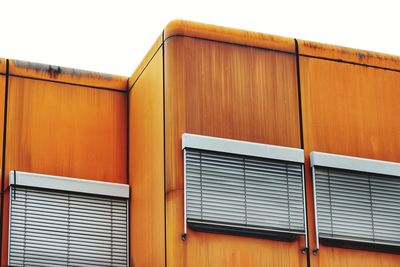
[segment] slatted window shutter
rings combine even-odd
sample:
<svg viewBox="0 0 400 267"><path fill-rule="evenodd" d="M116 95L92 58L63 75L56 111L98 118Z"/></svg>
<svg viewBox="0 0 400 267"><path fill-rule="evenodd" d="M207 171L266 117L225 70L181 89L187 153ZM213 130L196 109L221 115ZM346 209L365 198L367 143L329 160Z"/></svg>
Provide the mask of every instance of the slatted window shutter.
<svg viewBox="0 0 400 267"><path fill-rule="evenodd" d="M217 153L211 149L200 149L202 142L206 142L211 137L200 137L196 136L201 142L191 148L189 143L184 146L186 197L186 215L188 224L194 223L231 226L246 229L253 229L269 231L281 231L286 233L305 234L303 171L303 164L299 162L286 161L269 157L263 157L244 155L240 150L235 153L227 153L216 147ZM234 150L235 144L229 140L217 138L217 142L224 142ZM259 145L261 149L268 149L268 145L254 144Z"/></svg>
<svg viewBox="0 0 400 267"><path fill-rule="evenodd" d="M304 232L302 181L302 165L264 159L245 157L231 154L217 153L201 150L186 149L186 157L187 201L187 212L188 222L216 222L253 227L264 227L268 229L278 229L296 232Z"/></svg>
<svg viewBox="0 0 400 267"><path fill-rule="evenodd" d="M333 155L330 162L321 160L313 168L316 190L316 200L319 237L324 238L372 243L388 245L400 245L400 177L394 175L400 168L400 164L376 161L346 157L348 164L332 164L339 156ZM371 165L376 164L377 168L371 169ZM327 165L331 167L322 166Z"/></svg>
<svg viewBox="0 0 400 267"><path fill-rule="evenodd" d="M68 191L56 190L18 185L19 177L16 184L11 185L10 204L9 265L14 266L128 266L128 204L126 198L99 195Z"/></svg>

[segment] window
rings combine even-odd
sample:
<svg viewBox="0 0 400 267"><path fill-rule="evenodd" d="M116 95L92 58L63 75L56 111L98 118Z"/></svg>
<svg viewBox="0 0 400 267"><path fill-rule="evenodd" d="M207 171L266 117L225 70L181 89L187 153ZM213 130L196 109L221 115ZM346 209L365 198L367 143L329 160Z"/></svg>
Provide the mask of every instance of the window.
<svg viewBox="0 0 400 267"><path fill-rule="evenodd" d="M128 185L101 182L12 171L10 175L10 221L9 244L9 266L128 266L128 207L129 189Z"/></svg>
<svg viewBox="0 0 400 267"><path fill-rule="evenodd" d="M182 138L182 145L184 152L185 178L185 234L187 224L192 228L205 231L213 230L233 233L255 235L264 235L278 238L291 237L306 234L304 199L303 166L304 158L303 150L299 149L210 137L188 134L184 134Z"/></svg>
<svg viewBox="0 0 400 267"><path fill-rule="evenodd" d="M311 164L313 172L315 205L317 223L316 228L319 239L328 241L339 240L375 244L379 245L400 246L400 164L396 163L329 154L325 153L311 152Z"/></svg>

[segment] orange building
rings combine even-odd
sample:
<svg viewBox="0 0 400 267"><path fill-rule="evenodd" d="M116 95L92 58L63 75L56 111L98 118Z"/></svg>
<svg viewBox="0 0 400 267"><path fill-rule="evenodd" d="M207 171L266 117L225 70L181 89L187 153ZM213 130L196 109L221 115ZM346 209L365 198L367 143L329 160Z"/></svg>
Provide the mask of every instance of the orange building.
<svg viewBox="0 0 400 267"><path fill-rule="evenodd" d="M132 76L128 78L5 59L0 59L0 78L1 170L1 262L2 266L162 266L166 267L229 266L302 266L306 267L371 266L391 267L400 266L400 126L400 58L392 56L281 37L183 21L173 21L164 30Z"/></svg>

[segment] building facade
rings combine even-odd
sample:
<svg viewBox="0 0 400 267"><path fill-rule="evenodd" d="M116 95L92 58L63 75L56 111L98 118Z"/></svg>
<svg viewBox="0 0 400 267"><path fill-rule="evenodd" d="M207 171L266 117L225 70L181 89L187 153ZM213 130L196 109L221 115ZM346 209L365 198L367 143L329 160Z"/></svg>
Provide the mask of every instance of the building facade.
<svg viewBox="0 0 400 267"><path fill-rule="evenodd" d="M0 60L0 116L2 148L1 265L56 266L50 260L57 258L60 265L197 267L202 266L307 266L315 267L346 266L400 266L400 138L400 90L400 57L184 21L173 21L168 25L130 78L107 75L5 59ZM61 232L59 241L50 237L57 231Z"/></svg>

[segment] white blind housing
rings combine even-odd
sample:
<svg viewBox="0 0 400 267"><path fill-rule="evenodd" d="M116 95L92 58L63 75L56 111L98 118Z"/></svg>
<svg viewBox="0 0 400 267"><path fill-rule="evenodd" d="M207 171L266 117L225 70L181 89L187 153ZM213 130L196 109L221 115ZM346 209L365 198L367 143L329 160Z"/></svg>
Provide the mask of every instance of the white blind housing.
<svg viewBox="0 0 400 267"><path fill-rule="evenodd" d="M188 223L199 223L231 226L268 231L281 231L287 233L305 234L303 171L303 163L302 150L226 139L184 134L183 143L185 166L186 217ZM251 150L256 151L256 156L251 156ZM284 161L285 154L291 161ZM213 145L209 145L208 140L212 140ZM229 148L226 153L224 147ZM217 152L211 149L216 148Z"/></svg>
<svg viewBox="0 0 400 267"><path fill-rule="evenodd" d="M400 245L400 164L396 163L339 156L330 154L313 152L311 160L314 174L316 194L316 206L318 222L318 233L320 237L324 238L392 245Z"/></svg>
<svg viewBox="0 0 400 267"><path fill-rule="evenodd" d="M112 188L117 196L92 194L110 183L88 181L72 178L54 177L59 183L55 186L63 186L69 191L53 189L54 183L45 183L52 176L17 172L10 172L10 179L10 222L9 245L9 266L128 266L128 205L127 198L122 198L121 194L126 196L127 185L113 184ZM79 184L89 192L84 193L71 191L71 184ZM42 187L36 187L31 177L35 177L37 181Z"/></svg>

